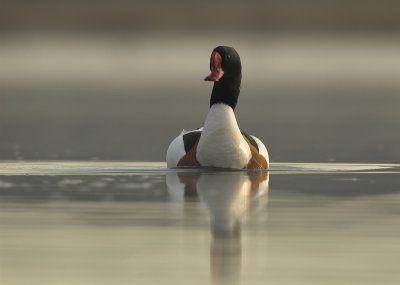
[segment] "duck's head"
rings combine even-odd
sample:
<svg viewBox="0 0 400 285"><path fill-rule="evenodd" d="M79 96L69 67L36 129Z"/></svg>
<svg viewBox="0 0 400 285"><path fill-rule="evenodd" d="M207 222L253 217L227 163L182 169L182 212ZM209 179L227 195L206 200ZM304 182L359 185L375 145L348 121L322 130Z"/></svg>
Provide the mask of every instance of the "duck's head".
<svg viewBox="0 0 400 285"><path fill-rule="evenodd" d="M210 62L210 68L211 72L210 75L205 78L206 81L213 81L214 85L210 101L210 107L215 104L220 103L225 104L235 109L240 91L241 78L242 76L241 71L242 69L240 57L234 48L225 46L218 46L212 51Z"/></svg>
<svg viewBox="0 0 400 285"><path fill-rule="evenodd" d="M210 67L211 73L203 80L208 81L212 81L217 82L223 79L228 78L241 79L241 71L242 67L239 55L234 48L226 46L217 46L213 51L211 55L210 62Z"/></svg>

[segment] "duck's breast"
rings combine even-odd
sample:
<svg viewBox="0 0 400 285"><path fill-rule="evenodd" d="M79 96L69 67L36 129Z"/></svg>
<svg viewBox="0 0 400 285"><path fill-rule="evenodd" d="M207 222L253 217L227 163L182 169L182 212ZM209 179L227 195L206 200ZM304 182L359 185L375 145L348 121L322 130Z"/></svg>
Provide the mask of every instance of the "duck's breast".
<svg viewBox="0 0 400 285"><path fill-rule="evenodd" d="M203 166L209 166L229 168L236 168L240 169L245 167L251 159L251 153L250 148L240 131L235 117L232 108L224 104L214 104L210 109L205 122L203 131L197 146L196 156L199 163Z"/></svg>

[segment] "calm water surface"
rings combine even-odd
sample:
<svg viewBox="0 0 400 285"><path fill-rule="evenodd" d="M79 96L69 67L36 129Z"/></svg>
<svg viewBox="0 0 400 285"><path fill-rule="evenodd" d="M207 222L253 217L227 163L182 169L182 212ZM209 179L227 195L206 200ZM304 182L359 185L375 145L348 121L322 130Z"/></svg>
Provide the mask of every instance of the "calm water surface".
<svg viewBox="0 0 400 285"><path fill-rule="evenodd" d="M399 284L400 240L400 164L273 164L270 172L215 171L211 169L176 171L167 170L163 163L95 162L0 162L0 284L15 284Z"/></svg>

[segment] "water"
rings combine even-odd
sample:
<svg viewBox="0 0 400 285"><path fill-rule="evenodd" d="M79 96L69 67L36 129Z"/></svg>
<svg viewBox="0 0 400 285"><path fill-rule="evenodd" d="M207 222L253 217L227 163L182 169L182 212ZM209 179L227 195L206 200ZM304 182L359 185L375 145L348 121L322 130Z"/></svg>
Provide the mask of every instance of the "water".
<svg viewBox="0 0 400 285"><path fill-rule="evenodd" d="M150 32L70 33L46 32L4 33L0 42L0 284L361 284L399 284L400 242L399 224L400 176L399 86L400 64L398 49L400 38L393 34L286 33L240 31L222 32L201 31L171 32L154 30ZM163 162L169 142L184 129L200 128L207 113L211 85L203 80L208 71L210 51L219 44L231 45L239 51L243 66L243 78L240 98L235 113L241 129L260 138L267 146L273 163L270 172L254 172L202 170L167 170Z"/></svg>
<svg viewBox="0 0 400 285"><path fill-rule="evenodd" d="M400 164L338 164L274 163L269 172L219 171L212 169L167 170L164 163L104 162L79 161L24 162L2 161L0 165L0 284L236 284L399 284L400 239Z"/></svg>

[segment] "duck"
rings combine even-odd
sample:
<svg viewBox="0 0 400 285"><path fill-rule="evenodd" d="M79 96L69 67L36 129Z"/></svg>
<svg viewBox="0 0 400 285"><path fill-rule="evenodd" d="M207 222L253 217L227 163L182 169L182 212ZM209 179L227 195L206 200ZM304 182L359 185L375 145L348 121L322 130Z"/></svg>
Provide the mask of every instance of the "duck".
<svg viewBox="0 0 400 285"><path fill-rule="evenodd" d="M203 80L214 82L210 100L210 108L206 117L203 127L193 130L187 131L183 130L169 145L166 156L167 168L173 168L196 167L209 167L233 169L268 169L269 165L269 155L267 149L260 139L254 136L241 131L238 125L234 112L239 98L242 75L242 67L240 57L236 50L232 47L224 46L219 46L213 49L210 59L210 74Z"/></svg>

